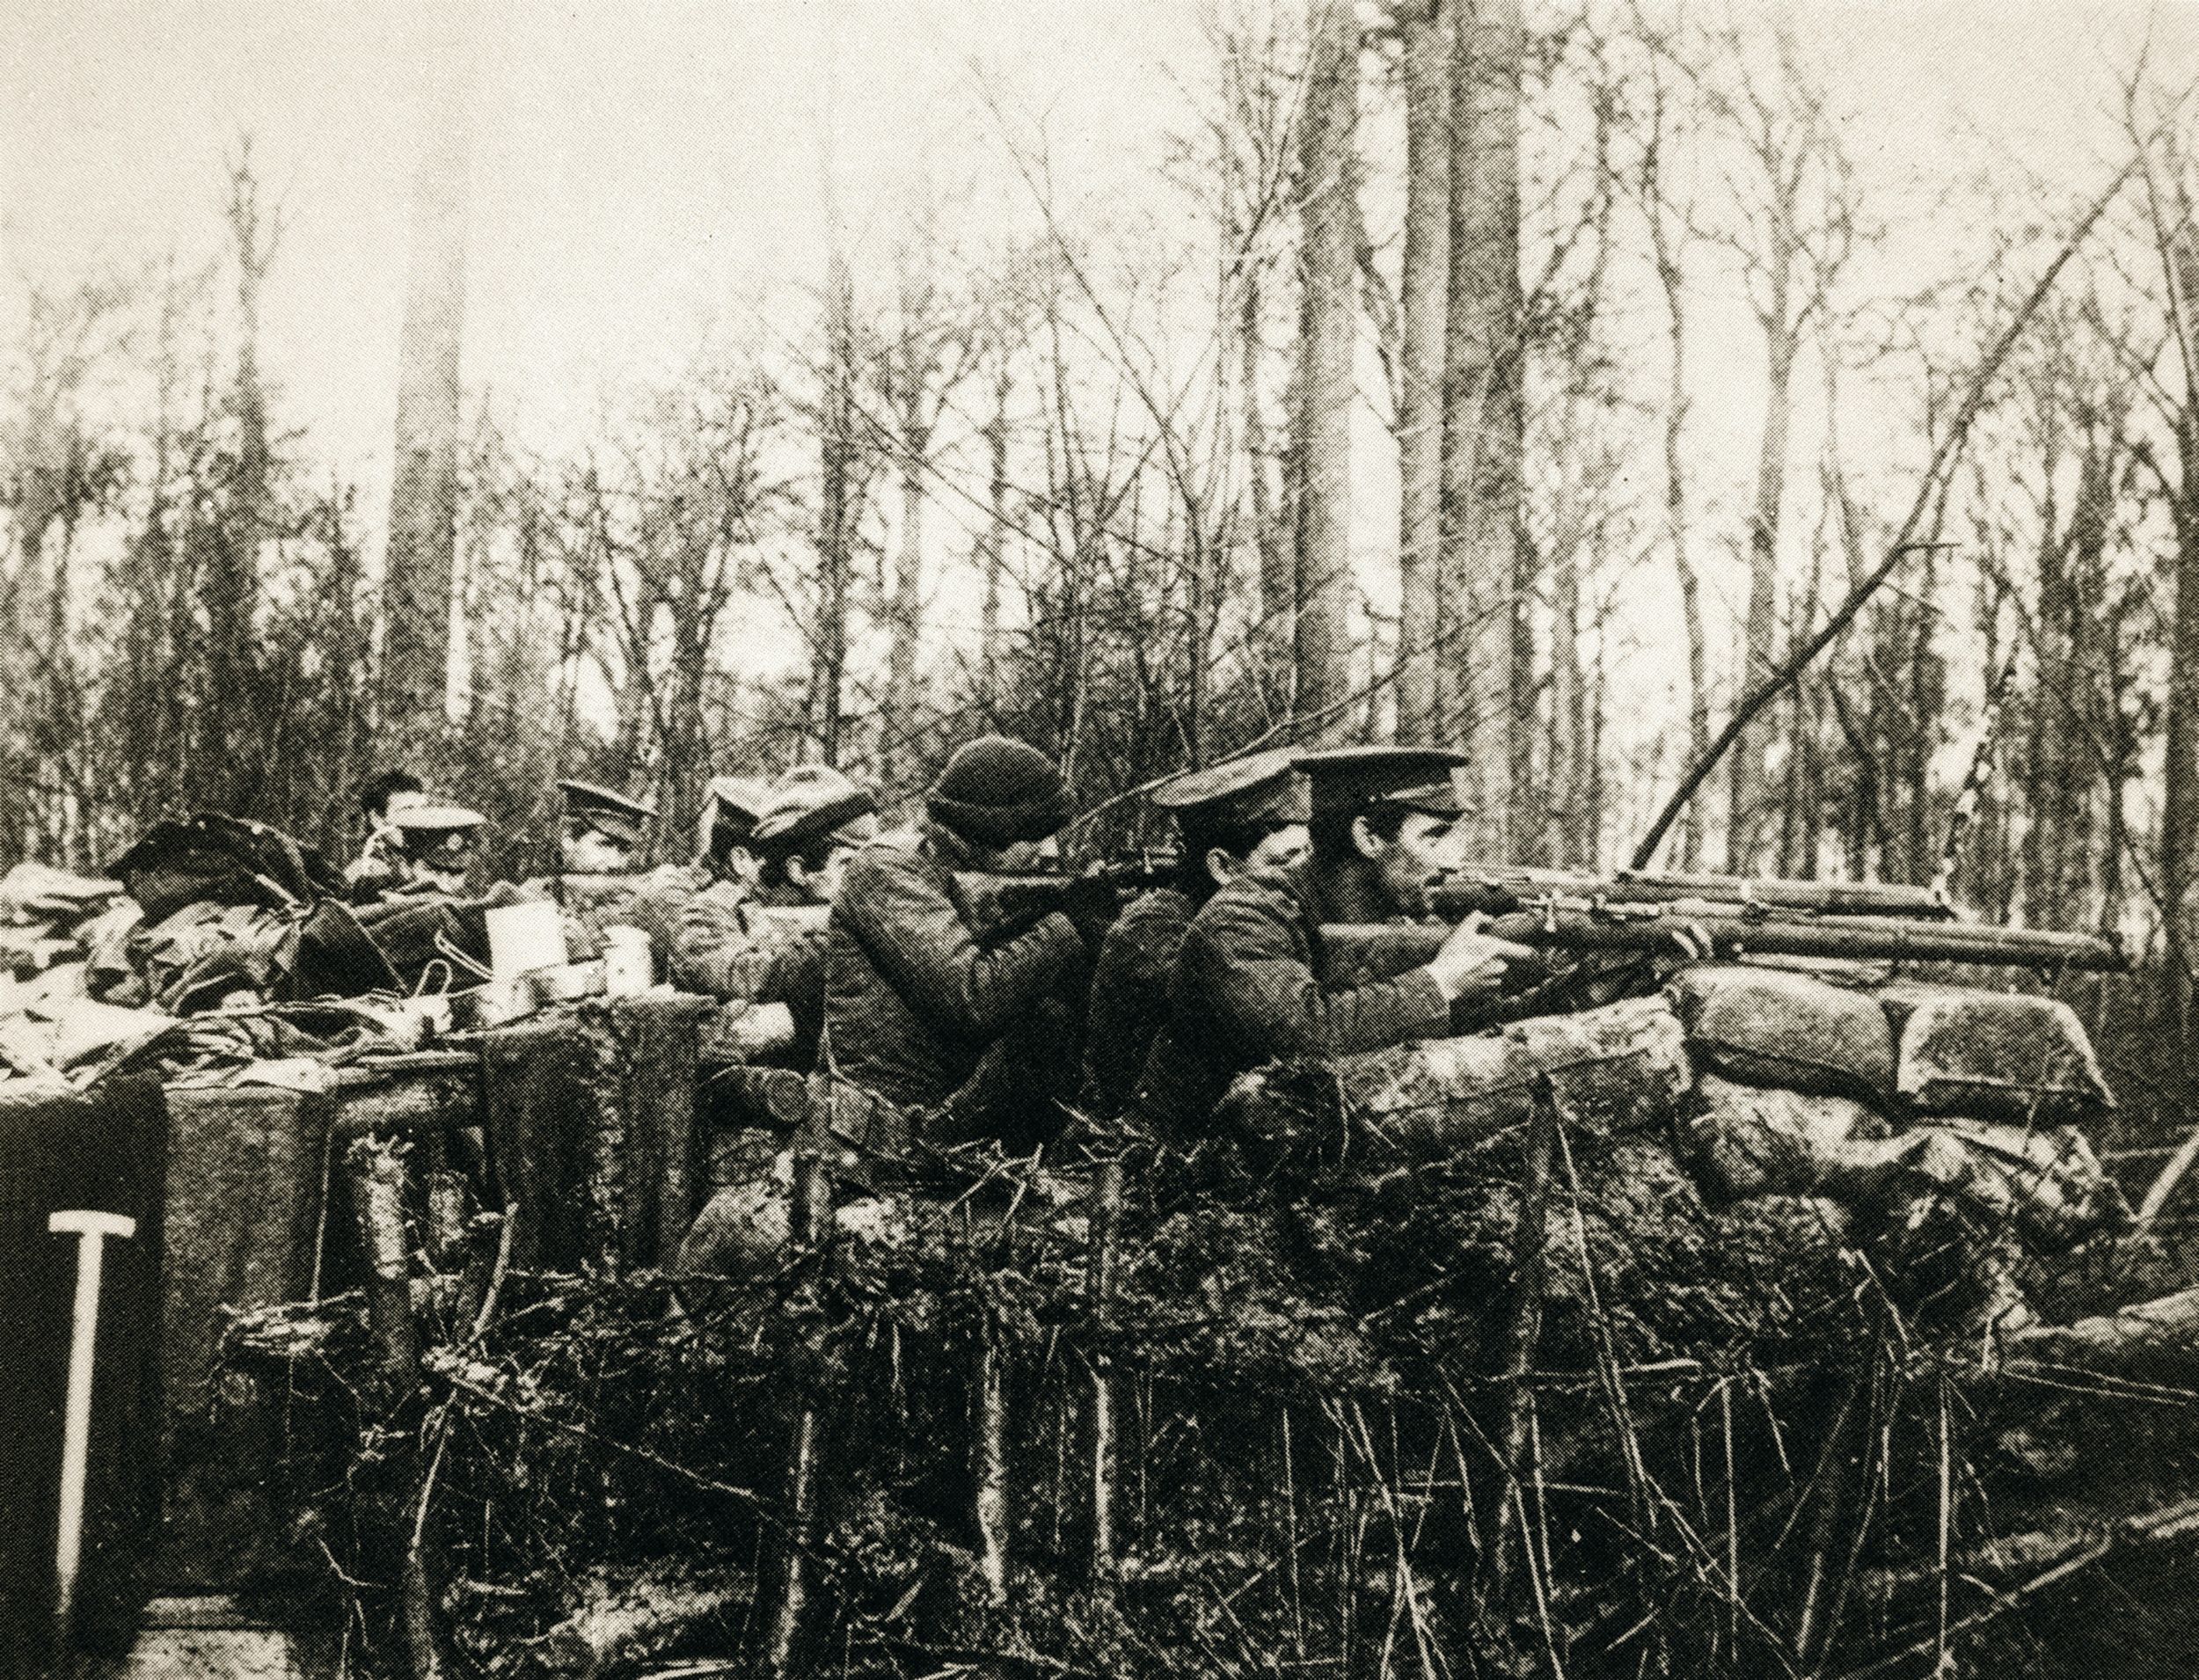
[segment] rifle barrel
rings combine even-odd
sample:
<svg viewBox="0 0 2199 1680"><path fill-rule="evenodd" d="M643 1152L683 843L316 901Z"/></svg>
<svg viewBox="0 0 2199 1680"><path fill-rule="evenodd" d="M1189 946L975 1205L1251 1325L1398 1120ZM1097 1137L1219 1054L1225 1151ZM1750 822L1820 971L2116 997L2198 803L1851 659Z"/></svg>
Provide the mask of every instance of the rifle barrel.
<svg viewBox="0 0 2199 1680"><path fill-rule="evenodd" d="M1628 872L1609 878L1577 873L1509 866L1464 869L1437 884L1432 896L1437 913L1453 918L1474 909L1501 910L1526 907L1538 898L1551 896L1612 903L1655 903L1698 899L1739 910L1745 906L1821 915L1892 917L1916 920L1950 921L1954 909L1932 887L1881 882L1826 882L1713 874Z"/></svg>
<svg viewBox="0 0 2199 1680"><path fill-rule="evenodd" d="M1617 917L1586 909L1559 909L1501 917L1487 930L1496 936L1540 948L1580 951L1676 950L1674 936L1683 930L1704 935L1717 957L1756 955L2061 968L2093 972L2126 972L2130 964L2120 944L2089 934L1958 924L1929 924L1878 917L1759 918L1722 914L1694 914L1677 906L1667 914L1648 909ZM1438 924L1411 927L1339 925L1324 928L1323 938L1340 955L1372 946L1392 952L1424 942L1430 956L1450 931Z"/></svg>

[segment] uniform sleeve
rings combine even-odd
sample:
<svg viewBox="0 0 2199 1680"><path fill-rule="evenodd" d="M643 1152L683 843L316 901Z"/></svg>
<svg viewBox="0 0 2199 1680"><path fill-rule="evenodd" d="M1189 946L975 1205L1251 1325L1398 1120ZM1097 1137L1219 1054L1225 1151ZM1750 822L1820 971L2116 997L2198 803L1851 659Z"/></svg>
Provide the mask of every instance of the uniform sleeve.
<svg viewBox="0 0 2199 1680"><path fill-rule="evenodd" d="M1431 974L1419 968L1397 979L1329 990L1319 982L1281 902L1231 896L1215 900L1186 935L1173 984L1177 997L1203 1000L1202 1012L1245 1066L1275 1058L1341 1055L1450 1033L1450 1008Z"/></svg>
<svg viewBox="0 0 2199 1680"><path fill-rule="evenodd" d="M761 1001L771 970L772 953L759 946L746 930L736 906L726 904L705 892L690 898L673 918L668 942L668 969L674 984L684 990L727 1000Z"/></svg>
<svg viewBox="0 0 2199 1680"><path fill-rule="evenodd" d="M1082 942L1072 922L1058 912L1048 914L1026 933L990 950L979 946L953 902L913 855L882 849L859 856L851 866L834 907L872 961L914 1012L930 1018L965 1038L990 1039L1053 988L1081 960Z"/></svg>

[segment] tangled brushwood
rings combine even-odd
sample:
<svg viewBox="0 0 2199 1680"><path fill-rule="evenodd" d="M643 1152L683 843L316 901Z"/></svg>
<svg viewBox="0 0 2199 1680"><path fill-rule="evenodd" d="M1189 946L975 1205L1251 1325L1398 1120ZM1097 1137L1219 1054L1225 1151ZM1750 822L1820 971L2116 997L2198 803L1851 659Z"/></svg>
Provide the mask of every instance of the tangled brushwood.
<svg viewBox="0 0 2199 1680"><path fill-rule="evenodd" d="M486 1216L435 1270L399 1146L354 1145L368 1286L327 1301L241 1318L228 1341L223 1406L281 1418L275 1484L296 1559L353 1673L607 1676L680 1657L738 1672L1695 1676L2185 1673L2189 1651L2148 1623L2199 1536L2193 1374L2199 1314L2068 1120L2086 1103L2087 1046L2013 1084L1962 1079L1961 1046L1925 1060L1932 1010L1974 1009L1976 1046L2004 1005L1871 998L1895 1026L1889 1054L1852 1004L1734 970L1558 1022L1247 1077L1195 1147L1109 1135L1072 1169L966 1153L933 1161L906 1191L828 1211L797 1181L788 1241L739 1275L595 1277L517 1271ZM783 1172L749 1205L784 1217ZM2028 1048L2059 1006L2033 999Z"/></svg>

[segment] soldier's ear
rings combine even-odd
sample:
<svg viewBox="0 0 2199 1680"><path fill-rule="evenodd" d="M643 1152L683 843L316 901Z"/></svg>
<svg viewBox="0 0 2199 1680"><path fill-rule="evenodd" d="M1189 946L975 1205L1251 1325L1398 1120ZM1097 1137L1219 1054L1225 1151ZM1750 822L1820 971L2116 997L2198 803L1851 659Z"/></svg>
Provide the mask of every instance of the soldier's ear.
<svg viewBox="0 0 2199 1680"><path fill-rule="evenodd" d="M1365 815L1354 817L1350 832L1355 849L1362 856L1370 859L1379 858L1388 844L1373 830Z"/></svg>
<svg viewBox="0 0 2199 1680"><path fill-rule="evenodd" d="M1239 866L1238 862L1227 849L1218 846L1209 849L1204 856L1203 862L1206 872L1216 886L1226 885L1237 872Z"/></svg>

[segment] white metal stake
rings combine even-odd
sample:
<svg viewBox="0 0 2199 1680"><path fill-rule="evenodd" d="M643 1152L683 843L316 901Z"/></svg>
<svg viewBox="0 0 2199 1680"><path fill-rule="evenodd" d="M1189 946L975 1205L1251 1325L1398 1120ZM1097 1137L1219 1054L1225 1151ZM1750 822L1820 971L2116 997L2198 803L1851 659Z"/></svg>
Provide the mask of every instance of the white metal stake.
<svg viewBox="0 0 2199 1680"><path fill-rule="evenodd" d="M67 1649L82 1545L97 1328L105 1238L132 1238L136 1222L127 1216L93 1210L57 1210L48 1216L49 1233L77 1235L79 1241L60 1484L55 1562L55 1625L62 1650Z"/></svg>

